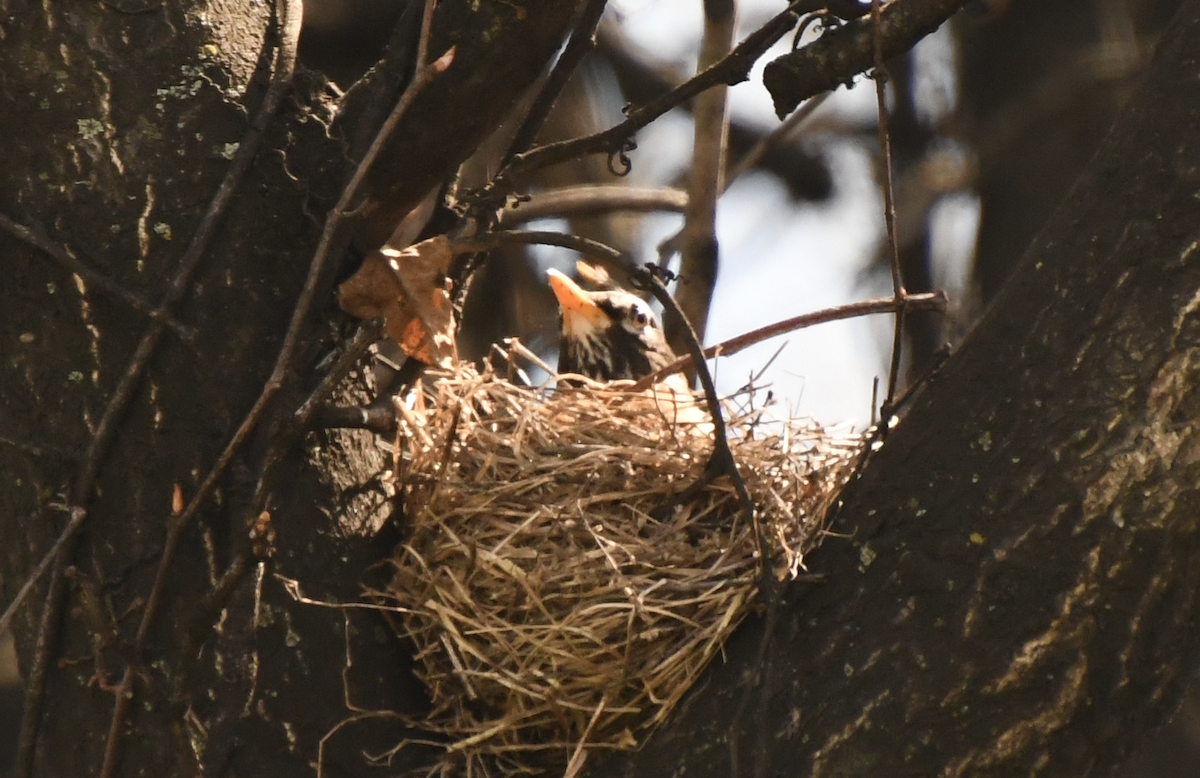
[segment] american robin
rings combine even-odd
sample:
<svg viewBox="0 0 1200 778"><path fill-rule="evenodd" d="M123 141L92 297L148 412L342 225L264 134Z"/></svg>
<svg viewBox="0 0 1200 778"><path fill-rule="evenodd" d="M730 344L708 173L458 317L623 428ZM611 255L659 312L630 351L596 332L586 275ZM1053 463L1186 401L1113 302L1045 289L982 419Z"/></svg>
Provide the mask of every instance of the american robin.
<svg viewBox="0 0 1200 778"><path fill-rule="evenodd" d="M560 305L562 316L561 339L558 369L559 373L575 373L600 381L642 378L675 361L676 357L666 342L657 318L646 302L629 292L616 288L600 291L586 291L564 274L553 269L547 271L550 285Z"/></svg>
<svg viewBox="0 0 1200 778"><path fill-rule="evenodd" d="M549 283L557 298L562 312L559 373L575 373L599 381L643 378L676 361L676 356L666 342L657 318L643 299L611 284L606 274L597 275L596 270L580 264L581 275L609 288L599 291L586 291L558 270L548 270ZM674 373L647 391L665 416L691 434L712 435L713 429L704 404L697 404L682 373Z"/></svg>

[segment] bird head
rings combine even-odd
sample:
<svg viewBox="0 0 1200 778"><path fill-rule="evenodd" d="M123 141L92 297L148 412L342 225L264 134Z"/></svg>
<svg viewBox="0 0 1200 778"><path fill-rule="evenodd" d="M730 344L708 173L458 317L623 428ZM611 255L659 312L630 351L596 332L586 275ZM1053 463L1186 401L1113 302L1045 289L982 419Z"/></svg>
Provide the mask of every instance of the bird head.
<svg viewBox="0 0 1200 778"><path fill-rule="evenodd" d="M675 356L667 345L657 318L644 300L624 290L586 291L559 270L547 270L550 285L559 303L562 315L559 373L577 373L596 380L639 379L675 361Z"/></svg>

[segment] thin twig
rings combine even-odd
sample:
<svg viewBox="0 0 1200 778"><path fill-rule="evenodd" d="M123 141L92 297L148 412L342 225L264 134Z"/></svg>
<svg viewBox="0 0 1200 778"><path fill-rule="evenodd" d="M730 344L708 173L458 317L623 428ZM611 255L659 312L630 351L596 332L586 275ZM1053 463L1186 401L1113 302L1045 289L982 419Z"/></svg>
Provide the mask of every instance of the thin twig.
<svg viewBox="0 0 1200 778"><path fill-rule="evenodd" d="M404 720L404 716L394 711L382 710L378 711L369 711L358 713L343 719L338 722L320 738L315 763L316 778L324 778L324 769L325 752L328 741L342 729L360 721L384 718Z"/></svg>
<svg viewBox="0 0 1200 778"><path fill-rule="evenodd" d="M672 188L641 188L616 185L585 185L573 187L565 187L532 194L528 200L520 201L506 208L501 214L500 223L506 227L545 218L602 215L616 211L649 212L663 211L682 212L687 204L687 192Z"/></svg>
<svg viewBox="0 0 1200 778"><path fill-rule="evenodd" d="M134 665L130 664L125 667L122 678L115 692L115 701L108 734L106 739L104 757L102 764L101 778L110 778L114 775L120 754L121 735L131 702L134 694L133 683L136 673Z"/></svg>
<svg viewBox="0 0 1200 778"><path fill-rule="evenodd" d="M65 566L55 564L48 586L34 649L34 661L26 677L26 698L21 727L17 744L17 757L15 761L13 775L19 778L31 778L38 734L41 721L41 710L49 667L48 657L52 654L65 598L53 594L65 590L66 581Z"/></svg>
<svg viewBox="0 0 1200 778"><path fill-rule="evenodd" d="M694 135L692 163L688 178L688 204L679 238L680 262L675 298L686 322L675 315L664 316L664 331L668 344L678 351L688 336L686 327L693 328L699 340L703 342L719 265L719 250L716 228L717 201L723 188L728 119L726 109L728 86L720 83L696 97L693 107ZM732 45L736 14L735 0L705 0L703 4L705 16L704 30L697 67L701 72L728 56ZM665 258L660 255L660 262L665 265Z"/></svg>
<svg viewBox="0 0 1200 778"><path fill-rule="evenodd" d="M293 415L293 423L282 428L271 440L259 471L259 477L251 504L251 515L256 514L265 508L270 477L275 468L298 437L309 428L313 416L340 382L361 360L368 350L381 337L382 321L377 319L361 325L350 343L313 392Z"/></svg>
<svg viewBox="0 0 1200 778"><path fill-rule="evenodd" d="M450 243L451 253L462 254L490 251L502 245L551 245L571 249L583 254L610 261L626 263L627 259L622 252L603 243L583 237L550 231L498 231L479 235L471 238L455 240Z"/></svg>
<svg viewBox="0 0 1200 778"><path fill-rule="evenodd" d="M424 83L417 85L419 80L424 82L430 80L437 74L445 71L453 61L453 46L435 62L428 63L428 50L437 0L427 0L424 4L416 57L416 70L410 83L406 88L389 117L391 128L387 120L381 127L377 136L359 166L359 170L364 178L375 158L406 109L401 109L400 106L411 93L410 101L424 87ZM423 75L421 71L433 68L433 72Z"/></svg>
<svg viewBox="0 0 1200 778"><path fill-rule="evenodd" d="M514 157L507 173L524 173L591 153L619 154L627 147L628 140L638 131L667 112L717 84L733 85L746 80L755 61L795 26L799 14L822 5L822 0L798 0L745 39L723 59L665 95L628 112L626 120L604 131L589 136L543 145Z"/></svg>
<svg viewBox="0 0 1200 778"><path fill-rule="evenodd" d="M771 142L768 149L760 143L770 134L777 137L778 128L774 131L766 131L733 113L730 117L729 136L729 159L731 163L753 148L767 153L759 162L760 168L774 174L785 181L795 194L805 199L825 199L828 195L828 172L809 152L783 143ZM602 21L598 34L598 46L606 61L613 69L627 99L634 104L641 104L678 86L688 77L675 67L665 66L652 55L624 38L617 30L617 25ZM686 111L691 111L691 103L685 103L679 107Z"/></svg>
<svg viewBox="0 0 1200 778"><path fill-rule="evenodd" d="M765 340L793 331L828 322L882 313L894 313L899 307L914 310L945 310L947 297L941 292L907 295L901 302L893 297L872 299L833 307L794 317L756 329L707 348L704 353L706 359L734 354ZM633 388L644 389L672 374L688 368L692 363L692 355L686 355L637 382Z"/></svg>
<svg viewBox="0 0 1200 778"><path fill-rule="evenodd" d="M951 349L948 343L933 354L929 364L921 375L911 381L895 400L892 406L893 415L913 399L919 389L925 385L937 375L951 355ZM917 295L911 295L907 298L910 300ZM872 420L872 426L876 423Z"/></svg>
<svg viewBox="0 0 1200 778"><path fill-rule="evenodd" d="M699 481L703 483L712 478L723 474L729 477L735 488L745 519L753 527L760 554L761 573L764 580L769 576L770 560L766 540L759 526L753 503L729 446L725 422L713 379L704 358L702 345L677 303L657 276L649 270L643 268L633 276L636 282L648 290L666 309L672 311L686 325L687 345L703 389L713 428L714 449L704 474Z"/></svg>
<svg viewBox="0 0 1200 778"><path fill-rule="evenodd" d="M251 514L257 513L266 507L266 493L276 466L299 436L311 427L314 414L324 407L324 402L347 374L357 366L368 351L379 339L384 323L373 318L371 322L364 322L341 356L300 407L293 415L294 424L284 427L271 441L263 458L263 466L259 468L258 484L254 489L254 496L251 500Z"/></svg>
<svg viewBox="0 0 1200 778"><path fill-rule="evenodd" d="M337 385L362 358L373 344L379 340L382 328L380 320L373 320L360 325L354 337L317 387L295 413L294 417L299 427L307 426L315 411L328 397Z"/></svg>
<svg viewBox="0 0 1200 778"><path fill-rule="evenodd" d="M809 117L831 96L833 92L825 92L808 100L785 120L763 137L741 157L736 166L729 170L725 178L724 184L725 190L735 180L748 170L758 165L772 149L790 139L799 126Z"/></svg>
<svg viewBox="0 0 1200 778"><path fill-rule="evenodd" d="M256 155L266 130L291 83L302 12L300 0L284 0L286 7L272 81L250 128L243 138L221 183L211 201L180 261L180 265L157 309L166 317L188 290L190 282L225 216L233 197ZM17 764L16 778L29 778L31 772L45 689L46 672L57 638L57 624L65 595L63 571L74 554L77 527L62 534L73 542L64 543L55 565L43 608L38 647L26 689L25 708ZM89 500L100 463L115 435L120 420L165 329L161 317L156 317L143 336L122 377L107 404L90 442L72 490L72 504L85 507Z"/></svg>
<svg viewBox="0 0 1200 778"><path fill-rule="evenodd" d="M884 212L889 252L889 261L894 297L896 301L893 344L886 395L881 411L881 430L886 430L897 387L902 353L905 312L906 308L902 303L907 294L902 282L898 244L896 234L896 216L893 188L893 170L888 119L886 84L888 79L883 60L879 0L872 0L871 14L873 54L878 116L878 140L881 153Z"/></svg>
<svg viewBox="0 0 1200 778"><path fill-rule="evenodd" d="M79 461L83 457L78 453L46 445L26 442L4 435L0 435L0 444L6 445L36 457L57 458L70 461Z"/></svg>
<svg viewBox="0 0 1200 778"><path fill-rule="evenodd" d="M161 307L157 308L148 301L124 288L112 279L86 265L75 257L65 248L53 242L40 231L20 224L0 213L0 228L16 238L41 251L62 266L69 272L80 277L89 287L111 295L169 328L185 342L192 343L196 336L195 330L176 321Z"/></svg>
<svg viewBox="0 0 1200 778"><path fill-rule="evenodd" d="M608 0L582 0L570 37L560 56L542 86L529 111L497 167L503 171L516 154L526 151L531 146L562 91L583 59L596 45L596 30Z"/></svg>
<svg viewBox="0 0 1200 778"><path fill-rule="evenodd" d="M86 509L76 506L70 509L70 520L49 551L42 559L33 572L29 575L13 600L0 618L0 635L4 635L16 613L25 599L63 547L86 517Z"/></svg>
<svg viewBox="0 0 1200 778"><path fill-rule="evenodd" d="M177 702L183 698L194 668L202 655L201 649L220 610L224 608L236 590L237 585L252 567L253 556L250 548L242 547L236 553L233 559L209 592L200 601L191 617L180 652L180 662L174 673L172 699Z"/></svg>

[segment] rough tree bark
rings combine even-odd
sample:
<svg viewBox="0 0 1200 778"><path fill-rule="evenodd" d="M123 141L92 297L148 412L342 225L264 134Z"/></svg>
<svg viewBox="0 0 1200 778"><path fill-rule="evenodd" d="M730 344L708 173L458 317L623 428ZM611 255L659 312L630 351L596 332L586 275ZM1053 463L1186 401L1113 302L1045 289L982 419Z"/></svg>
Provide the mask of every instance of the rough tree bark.
<svg viewBox="0 0 1200 778"><path fill-rule="evenodd" d="M171 519L173 486L191 497L264 386L310 264L323 216L353 165L346 152L357 125L331 134L332 105L320 79L300 74L174 318L196 333L192 343L169 333L158 346L100 466L75 554L68 612L52 658L32 768L39 774L97 775L111 742L118 774L210 774L291 775L308 770L320 737L347 714L338 669L345 663L342 617L292 601L274 578L251 566L224 598L206 602L215 582L247 548L258 469L269 441L321 376L317 364L346 320L333 307L333 271L324 274L287 383L269 415L235 458L167 572L164 600L139 657L131 649ZM44 234L126 289L157 303L261 102L278 41L271 3L46 3L0 2L0 131L7 151L0 177L0 215ZM0 455L0 599L6 606L66 522L53 503L68 502L83 452L150 319L67 272L10 230L0 231L1 284ZM368 187L354 237L365 243L387 230L376 217L415 201L453 169L503 117L561 44L574 4L441 0L429 46L434 57L456 44L460 55L398 127ZM369 564L386 555L386 532L371 543L345 530L382 522L391 503L377 479L389 462L367 433L313 434L271 473L265 489L278 544L273 570L310 582L315 596L354 598ZM353 701L408 711L422 703L401 648L379 638L373 620L355 645L384 647L361 687L382 691ZM43 597L37 592L13 625L23 668L32 666ZM109 738L114 697L103 688L136 667L129 715ZM356 746L382 750L396 741L359 733ZM335 752L325 775L337 774Z"/></svg>
<svg viewBox="0 0 1200 778"><path fill-rule="evenodd" d="M978 159L977 193L988 205L981 218L974 270L984 303L991 300L1022 253L1094 153L1152 53L1152 45L1181 4L1172 0L1124 0L1120 3L1089 2L1076 7L1018 0L994 14L979 5L956 17L956 33L960 41L963 130Z"/></svg>
<svg viewBox="0 0 1200 778"><path fill-rule="evenodd" d="M1191 1L1178 14L1138 91L1082 177L962 348L925 387L883 447L847 491L833 528L853 540L830 539L809 561L823 583L794 585L776 611L739 631L727 646L728 663L717 668L640 754L610 760L593 775L804 775L1103 776L1175 707L1198 667L1200 455L1200 174L1200 2Z"/></svg>
<svg viewBox="0 0 1200 778"><path fill-rule="evenodd" d="M825 583L791 588L784 602L731 639L727 657L643 752L594 765L595 773L975 775L1090 775L1114 763L1174 705L1196 666L1195 616L1196 372L1200 372L1199 223L1200 0L1192 0L1168 35L1149 78L1093 166L974 335L928 386L846 498L835 528L853 533L855 546L833 539L812 561ZM174 484L193 492L262 388L321 227L304 214L324 210L347 170L318 82L305 81L283 110L176 319L198 332L192 345L167 335L102 462L74 563L78 569L41 720L37 768L44 774L93 775L103 761L113 697L88 681L113 681L129 662L138 668L119 773L292 775L310 770L319 738L347 715L341 680L351 635L353 704L410 711L420 704L404 655L377 622L294 603L271 575L242 577L214 614L197 607L231 559L244 552L258 465L271 435L315 382L333 305L312 316L297 369L270 418L242 451L170 570L167 596L140 658L127 651L161 552ZM0 214L45 231L126 288L156 300L260 99L271 48L269 9L252 4L74 5L7 0L0 49L0 133L10 149L0 188ZM0 601L7 603L65 521L51 506L70 486L82 450L147 322L143 315L76 281L27 243L0 233L7 282L0 286L2 435L31 445L1 444ZM344 537L333 516L378 523L389 502L375 476L387 463L366 435L329 432L292 448L267 485L278 550L270 569L314 585L309 595L348 598L392 540ZM495 90L520 91L560 40L569 16L556 4L443 2L440 24L482 23L471 44L538 48L518 72L472 59L471 77L496 73ZM466 154L477 123L494 123L508 100L498 91L477 105L427 100L390 154L423 159L409 192L390 176L373 193L379 214L416 198L457 161L424 159L449 138ZM329 741L324 775L362 774L362 752L379 753L397 739L393 720L364 721ZM34 654L40 606L25 608L15 630L26 668ZM498 17L470 17L475 4Z"/></svg>

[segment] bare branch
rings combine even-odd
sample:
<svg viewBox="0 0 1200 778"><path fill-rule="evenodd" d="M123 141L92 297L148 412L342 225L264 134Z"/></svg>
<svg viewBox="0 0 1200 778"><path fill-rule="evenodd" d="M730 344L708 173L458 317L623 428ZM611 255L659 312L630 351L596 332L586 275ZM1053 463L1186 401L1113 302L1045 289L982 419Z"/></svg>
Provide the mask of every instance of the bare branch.
<svg viewBox="0 0 1200 778"><path fill-rule="evenodd" d="M516 225L543 218L601 215L617 211L648 212L662 211L683 212L687 203L687 194L681 190L670 188L638 188L615 185L586 185L550 190L533 194L529 199L511 205L502 212L500 222L504 225Z"/></svg>
<svg viewBox="0 0 1200 778"><path fill-rule="evenodd" d="M552 245L574 250L582 254L613 262L628 264L628 258L618 250L600 242L578 236L550 231L498 231L480 235L472 238L456 240L450 243L451 251L456 254L462 254L489 251L501 245Z"/></svg>
<svg viewBox="0 0 1200 778"><path fill-rule="evenodd" d="M71 517L67 525L53 545L34 570L28 577L9 606L0 617L0 636L7 631L14 616L32 589L44 574L63 546L72 536L86 517L86 511L79 507L73 507L70 511Z"/></svg>
<svg viewBox="0 0 1200 778"><path fill-rule="evenodd" d="M685 344L694 364L703 389L711 422L713 426L714 448L703 475L683 493L689 494L701 486L722 475L727 475L733 484L745 519L753 528L760 555L762 590L769 602L770 557L766 539L761 531L753 503L728 443L727 431L715 383L704 359L702 344L677 303L651 269L643 268L633 279L645 288L669 311L679 318L686 328L687 340Z"/></svg>
<svg viewBox="0 0 1200 778"><path fill-rule="evenodd" d="M886 394L880 414L880 432L885 435L895 398L901 363L905 317L906 310L902 303L907 294L901 275L900 259L896 231L896 214L893 185L893 168L886 86L888 77L884 64L881 34L881 8L879 0L872 0L870 17L871 21L874 64L873 74L876 90L878 121L878 142L880 149L882 168L882 187L889 265L894 297L898 303L895 311L893 340Z"/></svg>
<svg viewBox="0 0 1200 778"><path fill-rule="evenodd" d="M528 149L532 144L559 96L582 60L596 46L596 30L608 0L582 0L570 37L561 55L543 84L538 95L500 162L499 168L503 169L515 155Z"/></svg>
<svg viewBox="0 0 1200 778"><path fill-rule="evenodd" d="M763 83L772 95L777 115L786 116L804 100L837 87L871 67L875 57L874 39L870 19L856 19L826 33L810 44L780 57L767 65L763 75ZM879 53L884 61L905 52L924 36L932 32L965 4L966 0L894 0L881 9L879 24Z"/></svg>
<svg viewBox="0 0 1200 778"><path fill-rule="evenodd" d="M789 140L798 129L832 93L826 92L812 98L748 150L732 169L727 172L724 183L726 188L735 180L748 170L758 165L773 149Z"/></svg>
<svg viewBox="0 0 1200 778"><path fill-rule="evenodd" d="M187 343L195 341L195 331L176 321L160 308L155 308L152 304L121 286L113 280L81 262L64 247L53 242L40 231L20 224L0 213L0 228L16 238L40 250L71 273L80 277L90 287L111 295L169 328Z"/></svg>
<svg viewBox="0 0 1200 778"><path fill-rule="evenodd" d="M908 295L901 303L893 297L872 299L834 307L784 320L735 337L705 349L704 354L706 359L734 354L765 340L793 331L833 321L881 313L894 313L899 305L915 310L944 310L946 306L946 296L940 292ZM684 356L673 363L640 380L634 388L644 389L672 374L691 367L692 356Z"/></svg>
<svg viewBox="0 0 1200 778"><path fill-rule="evenodd" d="M794 26L801 12L822 5L814 0L798 0L744 40L725 58L667 94L641 107L629 111L625 121L607 130L582 138L548 144L518 155L512 161L509 172L516 173L526 172L592 153L618 154L637 131L675 107L718 84L733 85L746 80L755 61Z"/></svg>
<svg viewBox="0 0 1200 778"><path fill-rule="evenodd" d="M719 265L719 251L716 233L716 204L724 185L725 148L728 131L726 108L727 86L722 83L696 97L693 110L694 128L693 158L688 181L689 201L679 243L681 258L675 297L683 317L669 313L665 316L664 331L669 344L677 351L685 350L690 326L702 345ZM735 0L705 0L705 24L697 68L701 72L728 56L733 40L736 12Z"/></svg>
<svg viewBox="0 0 1200 778"><path fill-rule="evenodd" d="M23 441L4 435L0 435L0 443L24 452L36 457L53 457L68 460L77 461L82 458L78 453L67 451L53 446Z"/></svg>

